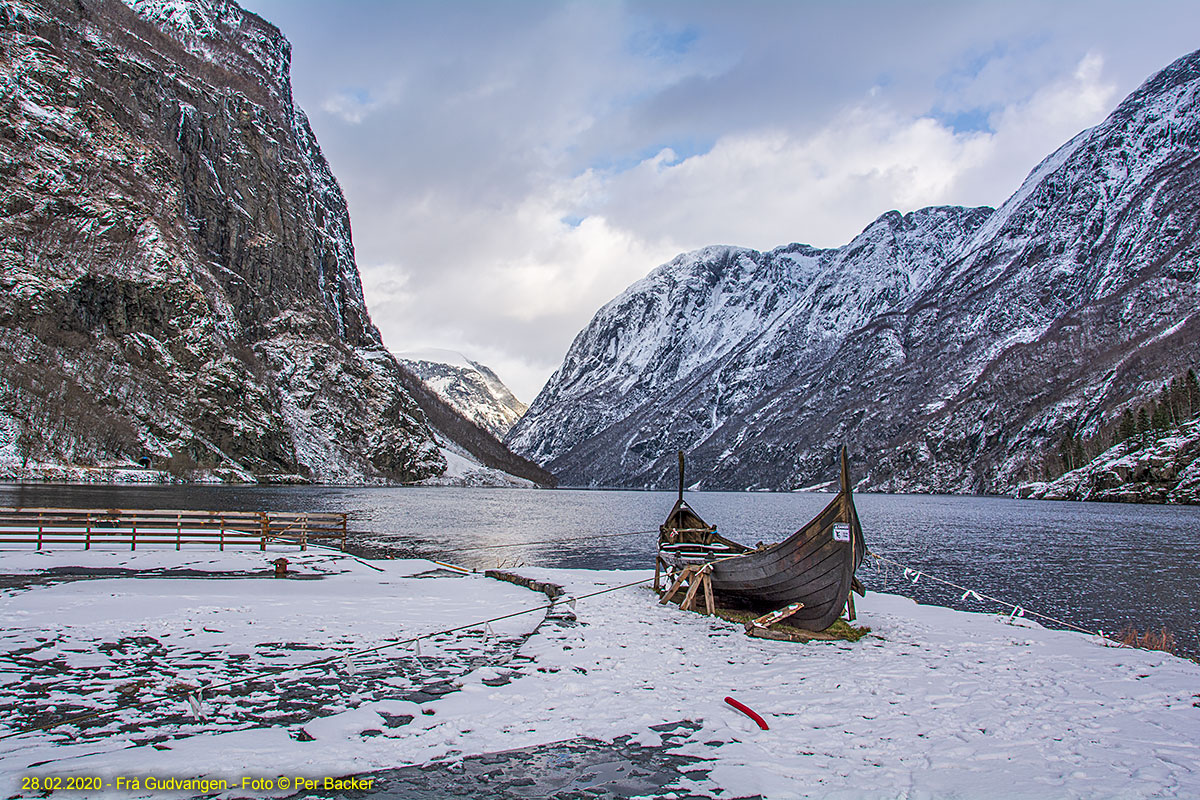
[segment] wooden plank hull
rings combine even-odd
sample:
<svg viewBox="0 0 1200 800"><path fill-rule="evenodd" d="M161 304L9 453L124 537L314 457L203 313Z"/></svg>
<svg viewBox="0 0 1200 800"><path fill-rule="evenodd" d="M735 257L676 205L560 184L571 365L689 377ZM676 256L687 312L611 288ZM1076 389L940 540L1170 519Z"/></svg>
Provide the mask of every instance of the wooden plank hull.
<svg viewBox="0 0 1200 800"><path fill-rule="evenodd" d="M714 562L711 580L714 593L721 599L755 608L772 609L798 602L805 606L789 619L789 623L805 629L817 631L826 629L838 618L848 598L855 571L861 562L865 547L852 500L848 493L839 495L815 518L786 540L754 552ZM850 542L840 542L833 539L833 527L837 522L850 525Z"/></svg>
<svg viewBox="0 0 1200 800"><path fill-rule="evenodd" d="M867 550L852 497L847 449L841 448L840 491L819 514L783 542L753 550L718 535L715 527L708 526L683 499L683 456L680 452L680 496L660 531L655 583L658 589L660 570L665 567L670 575L676 575L689 563L711 563L711 590L723 603L769 612L797 602L804 606L789 618L789 623L811 631L823 631L836 621L849 600L856 570ZM834 538L836 528L849 533L841 540Z"/></svg>

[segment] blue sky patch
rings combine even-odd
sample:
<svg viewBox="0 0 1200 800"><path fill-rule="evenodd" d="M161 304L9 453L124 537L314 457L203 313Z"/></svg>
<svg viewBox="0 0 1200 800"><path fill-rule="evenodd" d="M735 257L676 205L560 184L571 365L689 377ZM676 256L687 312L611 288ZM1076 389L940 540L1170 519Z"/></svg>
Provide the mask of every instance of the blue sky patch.
<svg viewBox="0 0 1200 800"><path fill-rule="evenodd" d="M662 61L677 61L690 52L700 37L700 29L694 25L676 29L667 29L659 24L635 31L627 40L626 47L631 54Z"/></svg>
<svg viewBox="0 0 1200 800"><path fill-rule="evenodd" d="M930 113L931 117L950 129L955 133L994 132L990 124L990 116L991 110L984 108L974 108L961 111L948 112L935 109Z"/></svg>

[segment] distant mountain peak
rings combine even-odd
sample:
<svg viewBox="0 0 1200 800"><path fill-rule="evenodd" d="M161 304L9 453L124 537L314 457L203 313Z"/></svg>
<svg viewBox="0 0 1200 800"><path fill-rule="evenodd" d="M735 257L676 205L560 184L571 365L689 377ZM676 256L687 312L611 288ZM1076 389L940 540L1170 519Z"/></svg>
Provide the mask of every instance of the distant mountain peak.
<svg viewBox="0 0 1200 800"><path fill-rule="evenodd" d="M512 426L527 410L527 406L517 399L494 371L456 351L432 348L396 353L397 357L436 394L466 418L502 440Z"/></svg>
<svg viewBox="0 0 1200 800"><path fill-rule="evenodd" d="M446 365L466 369L473 369L477 367L477 363L458 351L438 348L426 348L424 349L407 351L395 353L396 357L406 361L421 361Z"/></svg>

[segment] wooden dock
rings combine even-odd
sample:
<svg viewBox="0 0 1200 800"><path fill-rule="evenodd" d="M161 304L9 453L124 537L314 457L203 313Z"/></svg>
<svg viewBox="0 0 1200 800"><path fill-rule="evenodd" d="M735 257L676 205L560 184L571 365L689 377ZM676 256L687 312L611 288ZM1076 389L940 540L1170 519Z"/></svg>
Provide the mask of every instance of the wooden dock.
<svg viewBox="0 0 1200 800"><path fill-rule="evenodd" d="M40 550L51 546L82 545L83 549L125 547L135 552L139 545L180 550L186 545L218 546L222 551L228 546L254 546L265 551L270 544L281 544L306 550L310 543L345 548L347 539L347 513L297 513L240 511L25 508L0 508L0 550L6 545L23 544Z"/></svg>

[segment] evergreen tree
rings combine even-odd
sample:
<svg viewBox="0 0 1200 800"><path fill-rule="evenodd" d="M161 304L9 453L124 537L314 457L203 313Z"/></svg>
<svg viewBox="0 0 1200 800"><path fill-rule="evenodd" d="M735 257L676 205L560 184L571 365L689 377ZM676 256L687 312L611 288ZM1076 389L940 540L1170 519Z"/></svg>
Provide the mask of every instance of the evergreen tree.
<svg viewBox="0 0 1200 800"><path fill-rule="evenodd" d="M1132 411L1129 407L1122 412L1118 428L1118 441L1126 441L1132 438L1138 433L1136 420Z"/></svg>
<svg viewBox="0 0 1200 800"><path fill-rule="evenodd" d="M1176 415L1174 410L1173 397L1170 388L1170 384L1166 383L1162 388L1159 393L1157 401L1157 406L1161 424L1158 429L1165 430L1172 429L1176 424Z"/></svg>
<svg viewBox="0 0 1200 800"><path fill-rule="evenodd" d="M1184 378L1182 374L1171 380L1168 393L1173 427L1177 427L1187 420L1189 406Z"/></svg>
<svg viewBox="0 0 1200 800"><path fill-rule="evenodd" d="M1169 409L1167 404L1161 401L1165 399L1160 396L1160 402L1153 404L1152 418L1151 419L1153 429L1157 432L1163 432L1169 430L1171 426Z"/></svg>
<svg viewBox="0 0 1200 800"><path fill-rule="evenodd" d="M1137 431L1139 439L1139 443L1142 447L1147 444L1151 427L1151 422L1149 413L1146 407L1144 406L1139 409L1137 416Z"/></svg>
<svg viewBox="0 0 1200 800"><path fill-rule="evenodd" d="M1073 453L1072 442L1072 437L1068 434L1062 440L1059 447L1059 454L1062 465L1063 472L1069 472L1075 468L1072 457Z"/></svg>
<svg viewBox="0 0 1200 800"><path fill-rule="evenodd" d="M1189 367L1185 379L1185 388L1188 399L1188 419L1195 418L1200 415L1200 383L1194 370Z"/></svg>

